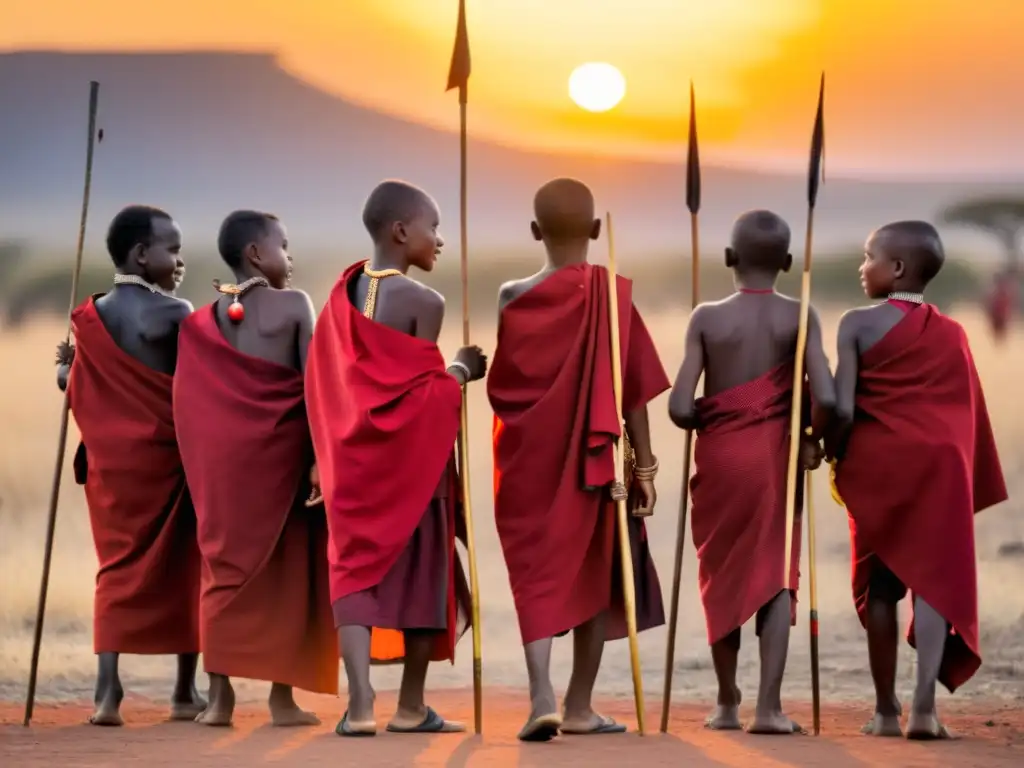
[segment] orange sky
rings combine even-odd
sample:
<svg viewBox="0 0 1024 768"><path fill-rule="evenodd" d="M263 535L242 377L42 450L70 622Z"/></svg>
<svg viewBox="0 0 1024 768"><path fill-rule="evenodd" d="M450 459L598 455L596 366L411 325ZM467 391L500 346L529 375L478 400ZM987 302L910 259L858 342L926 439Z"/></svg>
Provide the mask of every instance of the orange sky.
<svg viewBox="0 0 1024 768"><path fill-rule="evenodd" d="M797 167L805 163L819 72L826 70L829 169L859 173L1024 174L1024 153L1016 150L1024 130L1024 56L1018 55L1024 10L1023 0L466 0L472 53L471 128L474 136L515 146L679 159L685 137L688 80L695 79L704 156L771 167ZM364 106L444 128L457 126L456 96L443 93L457 12L457 0L155 0L142 4L120 0L1 0L0 49L197 49L276 50L284 67L298 77ZM583 113L568 100L567 79L574 66L589 60L605 60L621 68L629 83L625 100L610 113Z"/></svg>

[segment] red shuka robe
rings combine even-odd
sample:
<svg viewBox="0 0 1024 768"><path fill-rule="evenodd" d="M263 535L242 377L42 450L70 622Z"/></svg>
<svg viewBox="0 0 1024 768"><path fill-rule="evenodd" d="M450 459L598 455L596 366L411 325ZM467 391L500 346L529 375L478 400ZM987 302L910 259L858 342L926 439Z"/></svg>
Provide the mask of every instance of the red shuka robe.
<svg viewBox="0 0 1024 768"><path fill-rule="evenodd" d="M348 268L334 287L315 328L306 367L306 402L328 520L331 599L335 601L380 585L406 549L433 499L452 455L460 424L461 390L456 379L448 373L438 345L402 333L367 318L349 301L349 284L363 271L365 260ZM447 632L440 633L433 660L453 659L461 608L456 586L461 569L455 547L455 528L459 502L454 471L450 472L451 491L445 494L447 553ZM402 632L391 629L373 628L371 654L373 660L392 660L404 656ZM422 585L409 584L410 591Z"/></svg>
<svg viewBox="0 0 1024 768"><path fill-rule="evenodd" d="M719 641L744 624L783 589L797 592L801 536L799 517L795 518L791 569L788 585L784 577L785 523L785 501L790 439L790 416L792 411L793 365L788 361L754 380L696 401L700 427L695 446L695 473L690 483L692 503L691 528L699 562L699 582L706 619L709 645ZM797 498L798 510L803 492L800 483Z"/></svg>
<svg viewBox="0 0 1024 768"><path fill-rule="evenodd" d="M242 353L228 343L219 329L212 305L193 313L181 326L174 386L174 412L178 441L198 520L198 540L203 559L199 633L205 669L212 673L280 683L319 693L337 693L338 649L331 613L328 584L326 520L322 508L305 508L312 453L304 402L304 381L301 371Z"/></svg>
<svg viewBox="0 0 1024 768"><path fill-rule="evenodd" d="M488 395L495 414L494 445L495 515L524 643L561 634L614 607L608 639L626 636L617 549L615 508L606 486L614 481L614 441L622 435L613 398L608 297L608 272L602 267L585 264L560 269L511 302L502 310L497 347L487 380ZM670 386L649 334L632 302L632 282L619 276L618 286L624 415L643 406ZM637 624L640 631L665 622L658 580L648 549L643 519L630 517L637 600Z"/></svg>
<svg viewBox="0 0 1024 768"><path fill-rule="evenodd" d="M978 512L1008 498L979 378L962 327L928 304L910 309L904 318L861 356L856 397L855 421L845 454L836 467L836 484L849 513L853 555L853 590L858 616L865 623L870 576L878 560L952 625L938 679L951 691L970 679L980 666L976 570L973 516ZM908 639L914 643L912 620Z"/></svg>
<svg viewBox="0 0 1024 768"><path fill-rule="evenodd" d="M99 564L94 601L94 651L136 654L182 654L199 652L198 609L200 557L196 541L196 522L177 445L172 410L172 376L151 369L122 350L107 331L91 297L73 310L72 321L77 347L68 385L69 404L81 434L85 463L80 449L76 461L76 479L84 486Z"/></svg>

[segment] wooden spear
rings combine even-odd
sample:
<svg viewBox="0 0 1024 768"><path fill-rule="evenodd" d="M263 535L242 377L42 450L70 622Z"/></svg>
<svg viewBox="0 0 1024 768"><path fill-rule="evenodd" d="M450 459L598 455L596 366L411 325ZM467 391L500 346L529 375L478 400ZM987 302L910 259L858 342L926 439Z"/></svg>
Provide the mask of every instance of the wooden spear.
<svg viewBox="0 0 1024 768"><path fill-rule="evenodd" d="M23 725L30 726L33 712L42 637L55 532L56 518L69 423L70 406L67 387L65 387L61 416L55 465L51 487L43 565L34 631L33 647ZM87 148L84 187L75 262L73 269L65 346L70 345L71 331L71 314L76 306L89 207L94 149L97 138L96 125L98 102L99 83L91 80L89 94Z"/></svg>
<svg viewBox="0 0 1024 768"><path fill-rule="evenodd" d="M674 660L679 611L681 580L689 498L689 482L691 467L693 430L686 430L684 460L677 533L666 655L662 710L660 727L661 733L667 733L669 721L674 668ZM691 313L699 303L699 211L701 200L701 180L697 133L694 88L691 80L690 89L690 110L686 184L686 203L690 213L691 247Z"/></svg>

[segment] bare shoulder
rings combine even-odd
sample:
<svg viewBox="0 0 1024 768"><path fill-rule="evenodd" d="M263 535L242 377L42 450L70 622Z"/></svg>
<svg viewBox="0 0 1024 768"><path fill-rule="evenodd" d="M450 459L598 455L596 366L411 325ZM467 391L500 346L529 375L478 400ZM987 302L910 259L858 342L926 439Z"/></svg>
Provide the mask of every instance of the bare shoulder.
<svg viewBox="0 0 1024 768"><path fill-rule="evenodd" d="M443 313L445 306L445 298L439 291L413 278L407 276L396 285L399 290L410 302L414 302L416 306L428 311L438 311Z"/></svg>
<svg viewBox="0 0 1024 768"><path fill-rule="evenodd" d="M499 290L498 303L499 311L531 287L532 283L536 276L532 276L527 278L522 278L505 282L501 286Z"/></svg>
<svg viewBox="0 0 1024 768"><path fill-rule="evenodd" d="M194 312L194 307L190 301L182 298L171 296L159 296L154 308L164 318L172 322L179 323Z"/></svg>
<svg viewBox="0 0 1024 768"><path fill-rule="evenodd" d="M854 308L844 312L839 321L837 333L839 342L856 340L864 329L870 325L874 318L876 306Z"/></svg>
<svg viewBox="0 0 1024 768"><path fill-rule="evenodd" d="M689 327L694 328L698 328L711 321L722 310L722 301L700 303L695 307L689 317Z"/></svg>
<svg viewBox="0 0 1024 768"><path fill-rule="evenodd" d="M311 298L308 293L300 289L286 288L272 293L276 301L285 307L296 312L304 314L309 311L313 311L313 303Z"/></svg>

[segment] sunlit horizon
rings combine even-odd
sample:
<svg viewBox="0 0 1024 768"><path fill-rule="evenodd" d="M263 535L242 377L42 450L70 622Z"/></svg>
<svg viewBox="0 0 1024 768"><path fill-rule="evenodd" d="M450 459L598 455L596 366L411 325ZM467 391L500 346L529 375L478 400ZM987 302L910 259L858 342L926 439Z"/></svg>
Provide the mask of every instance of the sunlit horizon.
<svg viewBox="0 0 1024 768"><path fill-rule="evenodd" d="M981 4L958 0L864 0L858 3L830 0L718 0L714 3L647 0L596 3L588 0L466 0L473 68L470 84L470 128L473 138L529 151L582 153L677 163L684 153L689 80L695 81L703 157L719 165L794 172L805 164L819 74L825 70L829 169L834 173L857 177L918 176L1010 178L1024 174L1024 160L1016 151L1024 101L1016 97L1024 72L1013 31L1024 26L1024 4L1003 0ZM458 0L347 0L344 5L306 0L284 4L263 0L150 2L143 9L124 0L50 0L0 13L0 50L153 51L209 50L271 53L285 71L309 84L362 107L432 127L453 131L459 122L456 98L444 90ZM613 62L628 82L627 98L607 112L587 112L573 103L565 86L573 69L587 61Z"/></svg>

